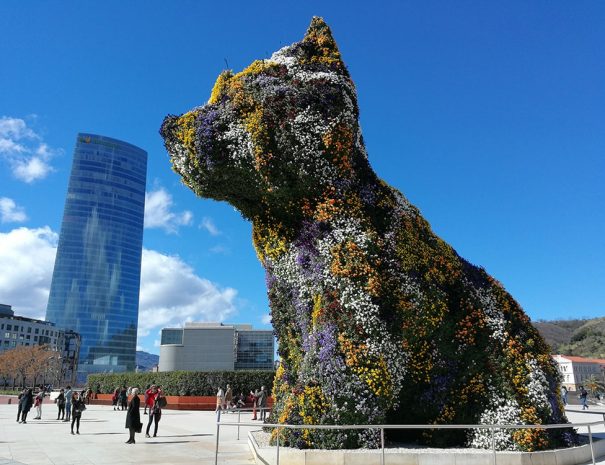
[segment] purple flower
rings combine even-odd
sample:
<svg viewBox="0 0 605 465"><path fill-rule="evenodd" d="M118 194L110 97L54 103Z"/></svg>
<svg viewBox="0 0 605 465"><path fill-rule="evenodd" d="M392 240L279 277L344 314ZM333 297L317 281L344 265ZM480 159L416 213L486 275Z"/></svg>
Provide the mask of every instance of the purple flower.
<svg viewBox="0 0 605 465"><path fill-rule="evenodd" d="M219 114L216 110L210 109L206 111L204 110L199 112L198 117L196 135L196 149L199 155L204 161L208 169L212 168L214 164L212 157L214 150L214 142L216 139L216 132L214 127L216 123Z"/></svg>
<svg viewBox="0 0 605 465"><path fill-rule="evenodd" d="M269 268L266 269L265 278L266 286L268 290L277 282L277 278L273 275L269 269Z"/></svg>

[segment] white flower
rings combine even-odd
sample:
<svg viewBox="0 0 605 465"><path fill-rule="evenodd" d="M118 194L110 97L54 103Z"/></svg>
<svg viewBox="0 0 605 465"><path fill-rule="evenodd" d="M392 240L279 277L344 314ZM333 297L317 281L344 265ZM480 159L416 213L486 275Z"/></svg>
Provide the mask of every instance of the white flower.
<svg viewBox="0 0 605 465"><path fill-rule="evenodd" d="M532 404L536 406L538 409L547 411L549 416L552 415L552 408L549 401L550 386L545 374L535 359L530 359L525 362L529 372L527 376L528 380L527 384L528 394L528 398Z"/></svg>
<svg viewBox="0 0 605 465"><path fill-rule="evenodd" d="M506 399L496 392L494 388L490 388L490 399L488 403L490 407L482 413L479 420L479 424L491 425L506 424L523 424L520 415L520 408L517 402L513 399ZM472 429L468 436L468 446L475 448L492 449L492 430L485 428ZM513 429L493 429L493 437L496 450L519 450L518 446L514 441L512 437Z"/></svg>

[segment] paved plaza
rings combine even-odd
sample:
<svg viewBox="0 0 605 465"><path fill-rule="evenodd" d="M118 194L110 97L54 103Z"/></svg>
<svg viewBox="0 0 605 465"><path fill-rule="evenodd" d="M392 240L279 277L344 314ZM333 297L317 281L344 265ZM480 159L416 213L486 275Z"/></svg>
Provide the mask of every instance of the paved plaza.
<svg viewBox="0 0 605 465"><path fill-rule="evenodd" d="M56 420L56 406L51 403L43 405L42 420L34 420L35 408L30 411L26 424L16 423L17 405L0 405L0 465L110 465L133 464L163 464L202 465L214 463L216 436L216 417L214 412L164 410L159 425L158 438L145 438L145 433L136 435L136 445L124 444L128 437L128 430L124 428L126 411L115 411L109 406L90 405L82 415L80 435L71 436L69 424ZM255 463L247 445L247 432L258 428L242 427L240 433L241 441L237 441L237 428L221 428L219 463L226 465L247 465ZM242 414L242 421L251 419L251 414ZM238 418L236 414L227 414L229 420ZM146 420L141 409L142 422Z"/></svg>
<svg viewBox="0 0 605 465"><path fill-rule="evenodd" d="M164 410L157 438L146 439L143 434L138 434L136 445L124 444L129 435L124 427L126 411L113 411L112 407L91 405L83 414L79 435L71 436L69 424L56 421L56 408L54 404L44 404L42 420L34 420L35 410L30 411L27 424L18 424L16 420L17 405L0 405L0 465L110 465L133 464L167 464L198 465L213 464L216 439L215 412ZM226 465L247 465L255 463L247 446L247 432L259 428L241 427L241 440L237 440L237 429L233 427L222 427L220 435L219 463ZM603 421L603 416L576 412L567 412L571 422ZM605 428L602 423L595 430L597 436L605 438ZM227 421L237 421L237 414L226 414ZM251 414L244 413L241 421L250 421ZM591 408L590 412L605 412L605 408ZM605 465L605 457L596 462L600 465Z"/></svg>

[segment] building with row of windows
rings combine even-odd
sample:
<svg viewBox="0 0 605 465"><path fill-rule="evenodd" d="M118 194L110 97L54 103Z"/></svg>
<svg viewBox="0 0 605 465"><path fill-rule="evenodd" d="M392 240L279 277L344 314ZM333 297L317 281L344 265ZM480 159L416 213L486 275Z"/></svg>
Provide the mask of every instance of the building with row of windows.
<svg viewBox="0 0 605 465"><path fill-rule="evenodd" d="M272 370L274 366L274 336L271 330L254 330L251 325L243 324L201 323L186 323L183 328L164 328L161 333L159 371L171 371L180 370L201 371L264 370Z"/></svg>
<svg viewBox="0 0 605 465"><path fill-rule="evenodd" d="M73 383L78 364L81 340L80 335L74 331L57 328L56 323L15 315L11 305L0 304L0 352L22 346L48 345L50 349L59 353L60 357L61 380L69 381Z"/></svg>
<svg viewBox="0 0 605 465"><path fill-rule="evenodd" d="M579 387L583 385L587 380L592 379L602 383L605 382L605 359L595 359L576 356L564 355L557 354L552 356L557 364L562 378L562 384L570 391L577 391Z"/></svg>
<svg viewBox="0 0 605 465"><path fill-rule="evenodd" d="M78 332L82 338L77 383L84 384L89 373L134 371L135 365L142 250L147 161L147 152L129 143L101 135L81 133L77 136L46 314L46 319L55 323L57 327Z"/></svg>

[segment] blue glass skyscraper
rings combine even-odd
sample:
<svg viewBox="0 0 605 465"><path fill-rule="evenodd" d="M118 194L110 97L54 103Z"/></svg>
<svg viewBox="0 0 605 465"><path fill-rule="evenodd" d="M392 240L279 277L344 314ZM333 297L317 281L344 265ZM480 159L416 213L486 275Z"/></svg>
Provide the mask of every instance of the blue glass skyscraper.
<svg viewBox="0 0 605 465"><path fill-rule="evenodd" d="M80 362L78 378L82 383L87 373L131 371L135 368L136 347L147 161L147 152L133 145L107 137L90 134L78 134L73 160L46 316L46 320L54 322L58 327L73 330L81 334Z"/></svg>

